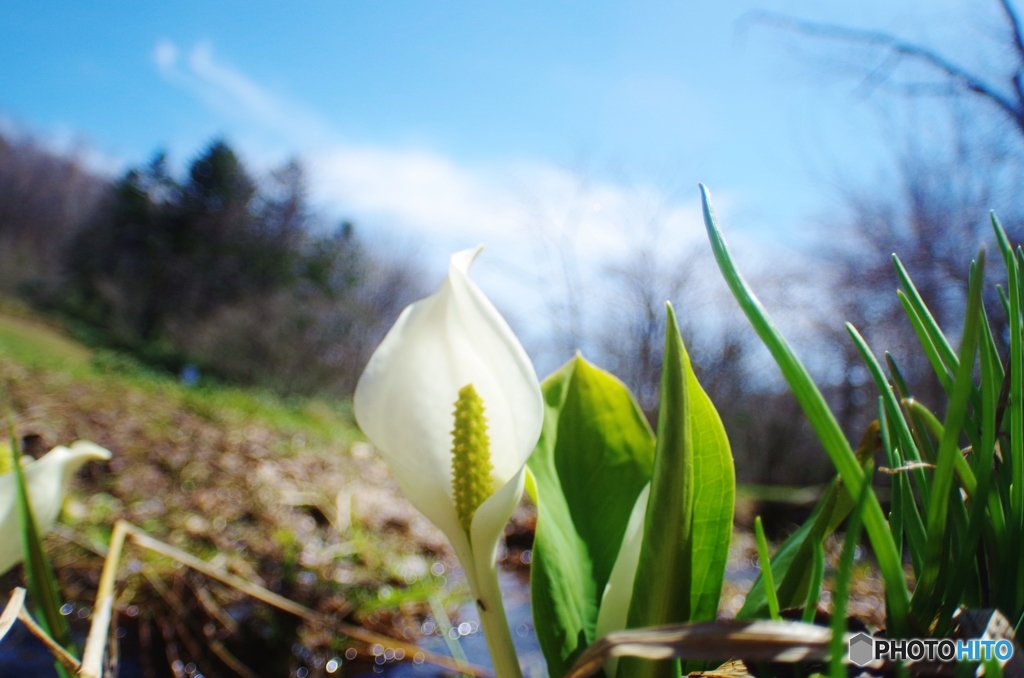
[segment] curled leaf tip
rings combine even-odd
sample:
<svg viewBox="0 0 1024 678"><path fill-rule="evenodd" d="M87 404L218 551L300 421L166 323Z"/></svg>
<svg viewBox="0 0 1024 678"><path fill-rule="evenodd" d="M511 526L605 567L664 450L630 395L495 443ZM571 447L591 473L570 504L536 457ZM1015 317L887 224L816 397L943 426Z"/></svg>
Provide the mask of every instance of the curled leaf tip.
<svg viewBox="0 0 1024 678"><path fill-rule="evenodd" d="M490 453L490 444L483 402L472 383L461 388L455 403L452 456L452 482L456 511L463 528L469 532L476 509L494 493L493 470Z"/></svg>
<svg viewBox="0 0 1024 678"><path fill-rule="evenodd" d="M452 257L450 263L452 267L464 274L468 274L470 268L484 248L483 244L476 247L471 248L455 253Z"/></svg>

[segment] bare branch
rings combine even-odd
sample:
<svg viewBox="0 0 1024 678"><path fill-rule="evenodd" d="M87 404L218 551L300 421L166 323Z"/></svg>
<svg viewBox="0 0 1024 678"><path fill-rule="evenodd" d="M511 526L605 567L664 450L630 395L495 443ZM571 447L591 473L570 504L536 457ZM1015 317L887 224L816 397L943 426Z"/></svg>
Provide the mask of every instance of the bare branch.
<svg viewBox="0 0 1024 678"><path fill-rule="evenodd" d="M994 104L1010 117L1018 127L1024 132L1024 95L1018 93L1015 101L993 84L931 49L909 42L885 32L852 28L831 24L808 21L778 13L761 11L747 16L744 21L762 24L812 37L873 47L888 52L898 58L903 58L926 66L936 71L947 80L952 92L959 91L972 93ZM1007 0L1002 0L1014 26L1016 40L1021 41L1015 15ZM912 92L925 89L921 83L908 89ZM871 73L868 82L878 79L878 73ZM1019 90L1019 78L1014 78L1015 89ZM889 69L882 69L883 75Z"/></svg>
<svg viewBox="0 0 1024 678"><path fill-rule="evenodd" d="M1012 29L1014 44L1020 58L1024 63L1024 35L1022 35L1022 31L1020 19L1009 0L1000 0L1000 4L1003 10L1006 15Z"/></svg>
<svg viewBox="0 0 1024 678"><path fill-rule="evenodd" d="M1011 80L1013 84L1016 95L1019 102L1024 102L1024 80L1022 80L1024 65L1024 38L1019 17L1009 0L1000 0L1000 4L1006 16L1012 31L1014 45L1020 62Z"/></svg>

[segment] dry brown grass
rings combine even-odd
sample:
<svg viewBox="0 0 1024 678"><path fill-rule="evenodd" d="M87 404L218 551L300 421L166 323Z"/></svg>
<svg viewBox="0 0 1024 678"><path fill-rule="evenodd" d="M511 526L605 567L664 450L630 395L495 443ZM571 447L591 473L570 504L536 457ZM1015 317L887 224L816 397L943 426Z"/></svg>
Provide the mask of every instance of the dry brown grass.
<svg viewBox="0 0 1024 678"><path fill-rule="evenodd" d="M112 461L87 467L77 476L61 528L46 540L66 598L86 610L94 599L106 543L115 520L126 519L163 541L324 614L407 640L415 636L415 616L426 611L426 596L443 592L429 567L447 554L444 537L400 496L377 453L360 442L343 408L321 403L287 403L262 394L255 405L237 390L190 390L153 375L103 372L80 364L71 368L57 361L27 360L6 348L0 332L0 385L5 403L31 451L83 438L111 449ZM232 675L211 649L211 641L251 654L253 643L283 655L284 667L301 662L313 668L323 658L343 655L349 641L270 610L163 557L138 550L122 560L118 603L124 627L137 636L143 654L189 658L211 664L205 675ZM18 569L1 580L7 591L21 581Z"/></svg>

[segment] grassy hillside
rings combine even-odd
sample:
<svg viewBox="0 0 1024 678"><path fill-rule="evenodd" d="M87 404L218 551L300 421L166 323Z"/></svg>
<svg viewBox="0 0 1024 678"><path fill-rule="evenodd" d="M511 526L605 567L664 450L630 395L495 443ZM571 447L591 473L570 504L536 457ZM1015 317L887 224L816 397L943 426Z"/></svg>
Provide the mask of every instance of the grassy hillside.
<svg viewBox="0 0 1024 678"><path fill-rule="evenodd" d="M106 541L116 518L127 519L157 537L304 604L384 632L400 633L406 618L399 614L398 603L421 601L437 588L429 568L445 552L443 538L399 496L377 454L359 440L346 403L321 400L285 400L268 393L208 384L190 388L117 354L87 349L41 319L10 305L0 308L0 400L33 453L80 439L90 439L112 450L111 462L87 467L80 472L65 510L64 524L47 541L67 598L87 606L94 594ZM183 647L206 648L210 629L238 644L234 650L268 666L283 662L280 675L302 662L338 653L338 639L299 626L296 620L273 613L162 558L134 551L122 564L119 608L130 616L140 639L178 638ZM233 636L218 609L242 620L242 629ZM296 635L313 654L297 656L291 651ZM18 568L0 581L5 589L21 582ZM181 620L181 606L188 608L188 621ZM140 650L151 657L157 648Z"/></svg>

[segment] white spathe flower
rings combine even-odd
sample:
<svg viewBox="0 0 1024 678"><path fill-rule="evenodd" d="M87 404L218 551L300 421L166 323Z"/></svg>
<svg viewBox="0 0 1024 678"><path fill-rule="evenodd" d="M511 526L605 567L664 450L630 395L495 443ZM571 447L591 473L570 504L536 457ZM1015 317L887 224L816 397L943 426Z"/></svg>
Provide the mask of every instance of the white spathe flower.
<svg viewBox="0 0 1024 678"><path fill-rule="evenodd" d="M57 446L42 457L23 466L27 489L33 514L40 536L44 535L50 531L58 518L71 478L84 463L91 460L107 460L112 456L109 451L89 441L77 441L69 447ZM23 550L17 504L16 480L13 471L0 475L0 574L4 573L22 560ZM10 454L9 449L0 452Z"/></svg>
<svg viewBox="0 0 1024 678"><path fill-rule="evenodd" d="M503 318L467 274L481 248L457 252L451 258L447 277L434 294L407 307L374 353L358 383L354 397L354 413L359 426L384 457L398 485L409 501L447 535L460 559L474 594L480 596L481 577L494 566L499 538L523 492L526 462L538 439L543 421L543 400L533 365ZM490 445L491 476L494 491L474 512L468 535L458 516L452 484L454 408L461 389L471 384L482 401Z"/></svg>

